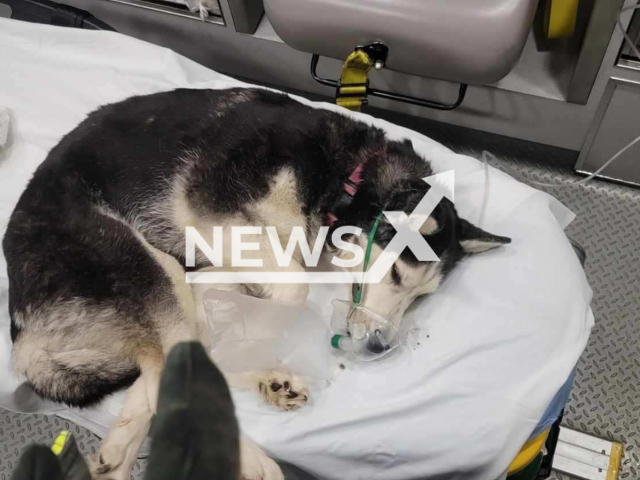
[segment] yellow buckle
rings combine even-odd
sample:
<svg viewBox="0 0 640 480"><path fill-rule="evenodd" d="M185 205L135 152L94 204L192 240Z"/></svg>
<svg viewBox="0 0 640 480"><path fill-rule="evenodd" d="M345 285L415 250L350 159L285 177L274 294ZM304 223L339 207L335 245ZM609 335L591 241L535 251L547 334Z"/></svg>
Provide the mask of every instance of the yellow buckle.
<svg viewBox="0 0 640 480"><path fill-rule="evenodd" d="M66 443L70 436L70 432L65 430L61 432L55 440L51 448L55 455L60 455L64 448Z"/></svg>
<svg viewBox="0 0 640 480"><path fill-rule="evenodd" d="M356 111L360 111L363 104L367 104L368 78L368 73L374 65L373 60L361 49L355 49L347 58L343 66L340 82L336 92L336 104L348 109Z"/></svg>

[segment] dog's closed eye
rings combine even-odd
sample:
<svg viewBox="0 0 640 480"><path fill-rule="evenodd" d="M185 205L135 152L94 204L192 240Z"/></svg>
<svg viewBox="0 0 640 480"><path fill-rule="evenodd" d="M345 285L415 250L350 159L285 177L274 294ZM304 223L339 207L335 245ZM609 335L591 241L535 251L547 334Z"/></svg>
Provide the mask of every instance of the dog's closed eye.
<svg viewBox="0 0 640 480"><path fill-rule="evenodd" d="M398 269L395 264L392 266L391 277L392 275L392 280L395 285L400 286L402 283L402 277L400 274Z"/></svg>

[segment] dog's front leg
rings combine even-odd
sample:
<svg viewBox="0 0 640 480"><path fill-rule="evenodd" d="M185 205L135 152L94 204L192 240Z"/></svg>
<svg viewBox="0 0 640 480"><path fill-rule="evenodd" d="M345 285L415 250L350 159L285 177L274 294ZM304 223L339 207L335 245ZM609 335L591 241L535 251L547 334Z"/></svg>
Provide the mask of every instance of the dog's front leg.
<svg viewBox="0 0 640 480"><path fill-rule="evenodd" d="M299 409L306 404L309 398L309 389L306 383L301 377L279 369L271 369L267 370L255 371L237 373L224 373L228 386L234 388L253 391L257 394L267 403L275 406L282 411L290 411Z"/></svg>
<svg viewBox="0 0 640 480"><path fill-rule="evenodd" d="M92 465L92 476L94 480L129 480L139 449L147 435L150 428L153 410L149 404L147 379L141 375L128 390L124 405L114 424L101 444L98 454Z"/></svg>

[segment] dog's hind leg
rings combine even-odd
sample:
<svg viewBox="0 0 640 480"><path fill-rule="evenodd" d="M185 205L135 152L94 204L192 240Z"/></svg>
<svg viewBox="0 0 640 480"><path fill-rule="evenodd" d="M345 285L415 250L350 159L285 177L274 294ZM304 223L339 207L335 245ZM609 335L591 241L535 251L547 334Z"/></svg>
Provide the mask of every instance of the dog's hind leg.
<svg viewBox="0 0 640 480"><path fill-rule="evenodd" d="M150 246L146 241L142 240L143 244L162 268L172 284L174 295L166 298L157 308L153 316L160 343L157 348L146 348L139 352L137 360L141 375L129 390L122 410L101 446L94 470L95 480L128 480L139 449L148 433L152 417L157 409L157 401L164 360L174 345L180 342L192 340L195 336L195 312L190 287L184 281L184 271L178 262L172 257Z"/></svg>
<svg viewBox="0 0 640 480"><path fill-rule="evenodd" d="M93 477L97 480L128 480L136 459L138 451L149 431L152 415L152 410L148 402L147 387L143 373L127 391L126 399L122 409L110 431L102 443L98 456L94 461L93 469Z"/></svg>
<svg viewBox="0 0 640 480"><path fill-rule="evenodd" d="M101 446L94 474L101 480L127 480L139 446L148 432L150 420L156 408L162 365L171 347L178 342L193 339L195 334L195 311L190 286L184 282L184 271L177 260L152 248L142 236L117 215L103 207L80 204L66 222L49 223L47 217L37 218L15 225L8 230L3 246L7 254L12 295L11 309L13 330L13 365L17 374L24 376L37 393L48 399L79 407L96 404L106 396L129 386L124 407ZM49 240L42 245L35 240L45 234ZM24 274L24 266L29 266L28 275Z"/></svg>
<svg viewBox="0 0 640 480"><path fill-rule="evenodd" d="M144 245L164 271L171 283L173 292L170 303L159 306L158 313L154 316L161 347L161 355L152 350L141 355L138 360L142 376L145 380L148 402L154 415L157 407L157 398L159 390L162 367L165 359L177 343L198 339L199 335L197 324L197 312L190 284L186 283L184 270L180 263L173 257L153 247L144 240Z"/></svg>
<svg viewBox="0 0 640 480"><path fill-rule="evenodd" d="M252 441L243 435L240 440L240 452L242 480L284 480L284 476L279 466L271 459L267 456L265 452Z"/></svg>

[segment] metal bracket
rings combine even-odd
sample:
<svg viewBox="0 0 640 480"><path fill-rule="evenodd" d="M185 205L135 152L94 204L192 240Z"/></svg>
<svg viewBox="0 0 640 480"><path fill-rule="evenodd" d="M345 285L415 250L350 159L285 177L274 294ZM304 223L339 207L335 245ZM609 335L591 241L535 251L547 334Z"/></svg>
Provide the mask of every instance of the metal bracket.
<svg viewBox="0 0 640 480"><path fill-rule="evenodd" d="M382 69L384 67L388 54L389 50L387 46L380 42L374 42L364 46L360 46L355 49L358 50L362 50L373 60L375 69L378 70Z"/></svg>
<svg viewBox="0 0 640 480"><path fill-rule="evenodd" d="M440 110L452 110L456 108L461 104L465 97L467 89L467 84L460 83L457 100L451 104L447 104L431 100L428 100L406 95L371 88L367 83L367 94L373 96L402 102L429 108ZM374 61L376 70L382 69L389 49L383 44L377 42L376 43L356 48L364 50ZM319 61L319 54L313 54L311 59L310 72L314 80L323 85L335 88L339 90L341 86L340 82L335 80L322 78L317 75L317 68Z"/></svg>

